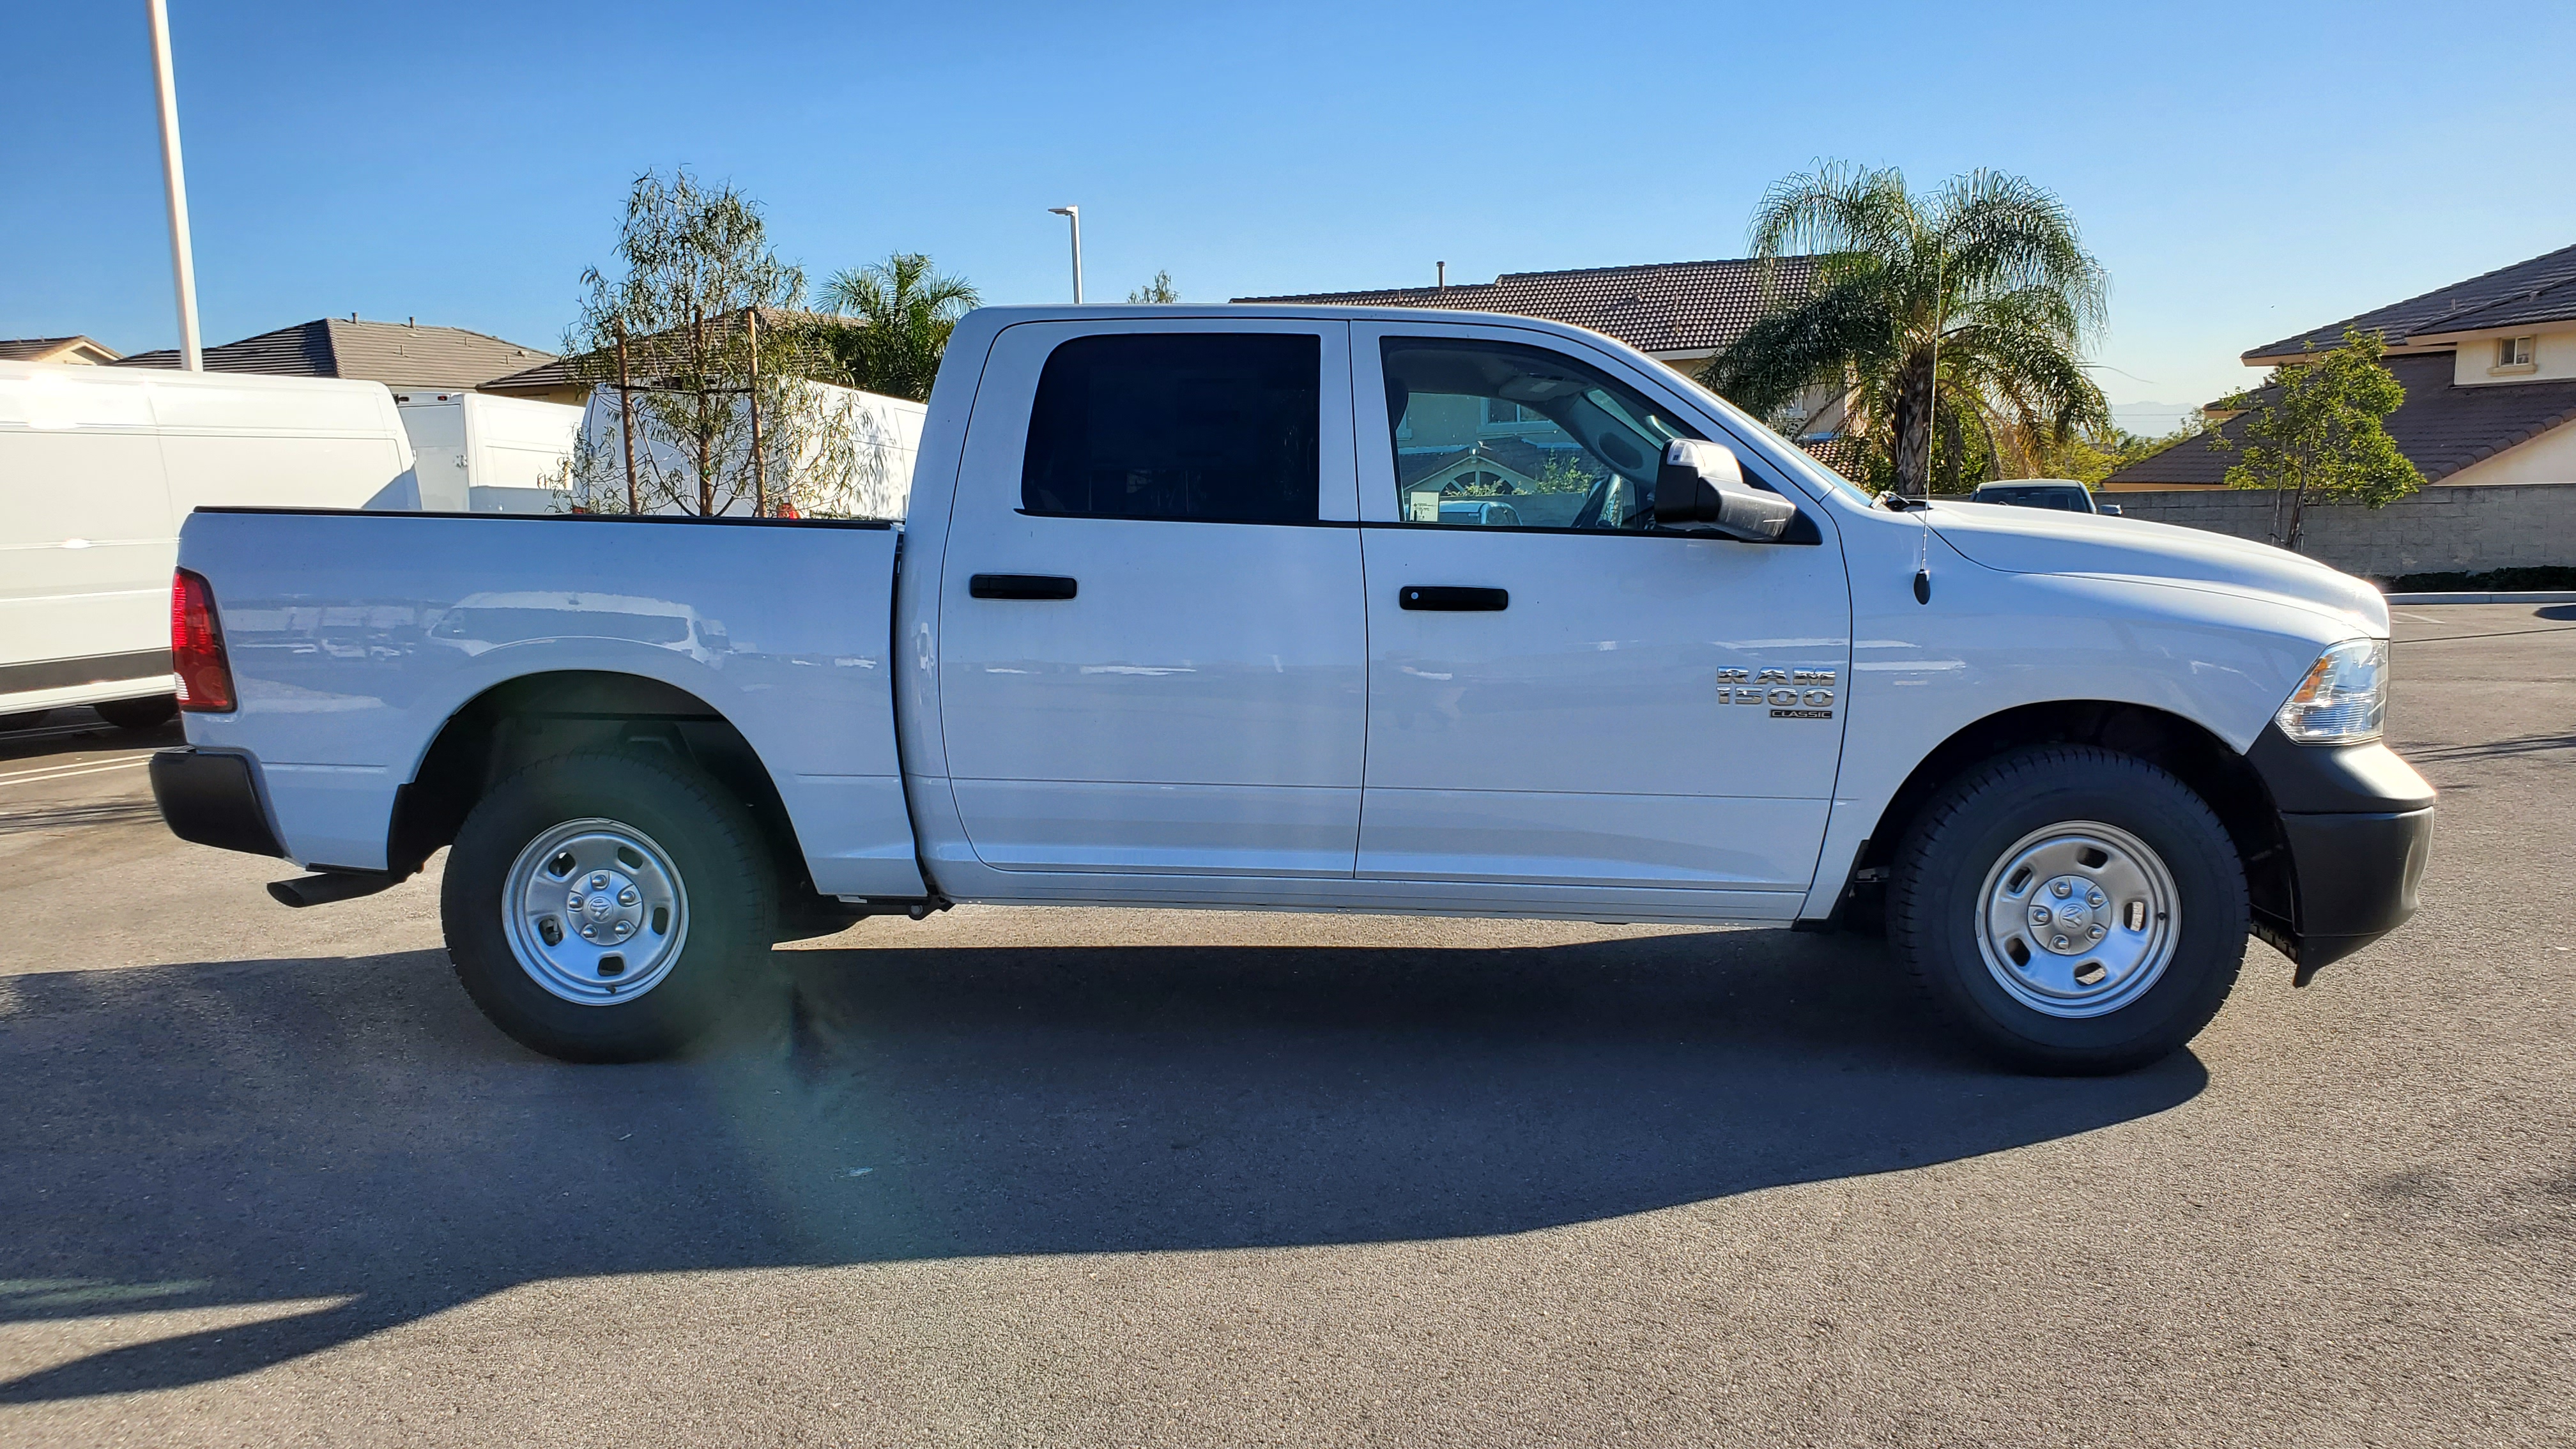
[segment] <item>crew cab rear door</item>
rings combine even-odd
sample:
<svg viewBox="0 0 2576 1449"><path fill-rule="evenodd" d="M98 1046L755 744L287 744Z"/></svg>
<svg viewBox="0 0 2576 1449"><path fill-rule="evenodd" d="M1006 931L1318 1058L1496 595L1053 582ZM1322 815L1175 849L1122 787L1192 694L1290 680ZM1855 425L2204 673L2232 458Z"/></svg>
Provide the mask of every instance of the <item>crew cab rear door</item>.
<svg viewBox="0 0 2576 1449"><path fill-rule="evenodd" d="M1553 336L1501 326L1352 324L1370 664L1366 790L1356 873L1365 877L1746 892L1744 915L1788 914L1813 877L1838 765L1850 644L1849 594L1829 517L1809 543L1749 544L1655 528L1650 507L1656 465L1670 437L1706 435L1707 422L1626 361ZM1749 478L1762 476L1758 459L1741 449Z"/></svg>
<svg viewBox="0 0 2576 1449"><path fill-rule="evenodd" d="M976 390L941 583L940 711L950 778L965 835L979 861L999 870L1349 877L1355 858L1364 735L1366 651L1354 482L1346 324L1330 321L1132 319L1020 323L999 333Z"/></svg>

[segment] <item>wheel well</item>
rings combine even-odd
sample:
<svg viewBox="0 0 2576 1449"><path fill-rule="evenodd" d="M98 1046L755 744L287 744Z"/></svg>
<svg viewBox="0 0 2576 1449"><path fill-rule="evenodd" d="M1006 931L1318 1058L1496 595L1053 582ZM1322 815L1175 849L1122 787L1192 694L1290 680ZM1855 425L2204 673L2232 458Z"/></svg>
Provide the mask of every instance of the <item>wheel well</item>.
<svg viewBox="0 0 2576 1449"><path fill-rule="evenodd" d="M1976 721L1951 736L1921 761L1897 790L1855 860L1845 899L1857 898L1877 887L1902 838L1936 793L1970 767L2011 750L2041 744L2087 744L2144 759L2176 776L2207 803L2227 830L2244 865L2254 911L2287 926L2292 916L2292 878L2288 853L2268 786L2243 756L2197 723L2168 712L2135 704L2098 701L2059 701L2016 707Z"/></svg>
<svg viewBox="0 0 2576 1449"><path fill-rule="evenodd" d="M443 724L411 782L398 790L388 841L388 867L397 877L414 874L432 853L450 843L471 808L499 781L537 759L576 751L608 750L666 756L691 763L727 788L749 809L774 854L787 901L812 892L801 847L774 782L748 740L712 706L687 691L646 677L607 672L564 671L518 677L495 686L464 705Z"/></svg>

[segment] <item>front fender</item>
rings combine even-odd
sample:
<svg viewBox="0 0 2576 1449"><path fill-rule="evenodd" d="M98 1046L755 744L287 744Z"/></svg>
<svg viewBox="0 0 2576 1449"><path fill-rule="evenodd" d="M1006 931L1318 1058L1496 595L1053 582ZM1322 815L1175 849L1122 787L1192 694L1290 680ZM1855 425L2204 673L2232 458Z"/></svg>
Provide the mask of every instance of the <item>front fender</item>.
<svg viewBox="0 0 2576 1449"><path fill-rule="evenodd" d="M1942 743L1988 717L2030 705L2095 701L2146 706L2194 723L2240 754L2248 749L2324 647L2356 634L2354 624L2321 611L2232 592L2131 577L2004 573L1970 562L1908 515L1847 530L1854 608L1854 637L1845 752L1816 884L1801 910L1809 919L1829 915L1862 845L1903 783ZM1930 577L1929 602L1917 602L1913 585L1918 563Z"/></svg>

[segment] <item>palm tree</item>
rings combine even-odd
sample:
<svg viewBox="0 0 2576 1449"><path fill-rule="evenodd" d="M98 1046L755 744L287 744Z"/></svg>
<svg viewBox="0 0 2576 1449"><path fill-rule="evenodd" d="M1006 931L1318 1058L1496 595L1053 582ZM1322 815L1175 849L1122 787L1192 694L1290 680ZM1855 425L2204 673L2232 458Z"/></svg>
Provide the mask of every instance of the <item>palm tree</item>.
<svg viewBox="0 0 2576 1449"><path fill-rule="evenodd" d="M1926 198L1910 195L1899 170L1826 165L1775 183L1754 218L1751 242L1778 301L1773 310L1711 362L1701 380L1758 416L1778 417L1806 390L1822 385L1850 404L1848 430L1866 440L1900 493L1924 493L1932 478L1936 426L1943 436L1947 480L1957 485L1964 455L1973 444L1993 460L2028 459L2037 444L2109 427L2108 405L2083 368L2082 350L2105 316L2106 276L2098 261L2081 247L2072 216L2055 196L2025 179L1982 170L1954 178ZM1812 285L1791 292L1781 263L1812 254Z"/></svg>
<svg viewBox="0 0 2576 1449"><path fill-rule="evenodd" d="M850 385L874 392L926 402L955 322L981 301L975 288L962 278L936 273L926 255L897 252L883 262L834 273L822 291L825 304L850 322L825 329L822 340Z"/></svg>

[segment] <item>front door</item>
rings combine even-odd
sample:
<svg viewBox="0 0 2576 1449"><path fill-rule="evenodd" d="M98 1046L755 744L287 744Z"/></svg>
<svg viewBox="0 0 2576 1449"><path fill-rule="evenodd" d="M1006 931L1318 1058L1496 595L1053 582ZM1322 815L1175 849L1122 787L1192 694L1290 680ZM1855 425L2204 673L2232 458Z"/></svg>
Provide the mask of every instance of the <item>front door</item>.
<svg viewBox="0 0 2576 1449"><path fill-rule="evenodd" d="M1344 323L1172 322L1138 332L1136 323L1023 323L1000 333L977 391L941 583L940 719L958 811L977 859L1001 870L1350 877L1355 860L1365 723L1366 656Z"/></svg>
<svg viewBox="0 0 2576 1449"><path fill-rule="evenodd" d="M1707 429L1654 384L1609 354L1575 356L1560 339L1508 328L1354 324L1370 672L1367 772L1357 871L1361 877L1761 892L1760 916L1812 882L1838 763L1850 642L1848 594L1829 519L1809 543L1745 544L1657 529L1650 514L1655 471L1667 440ZM1801 496L1742 449L1747 475Z"/></svg>

